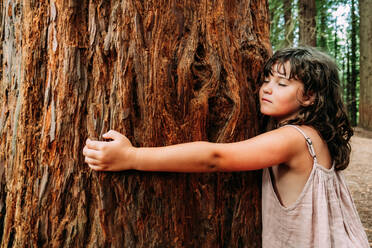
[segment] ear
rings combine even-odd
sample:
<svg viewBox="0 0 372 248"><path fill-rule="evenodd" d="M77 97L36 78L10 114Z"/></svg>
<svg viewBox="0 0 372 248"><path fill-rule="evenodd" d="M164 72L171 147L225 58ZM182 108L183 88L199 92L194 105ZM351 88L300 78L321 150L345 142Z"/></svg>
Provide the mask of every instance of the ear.
<svg viewBox="0 0 372 248"><path fill-rule="evenodd" d="M300 104L304 107L307 107L314 104L315 100L315 95L313 91L308 91L306 95L305 92L302 99L302 104Z"/></svg>

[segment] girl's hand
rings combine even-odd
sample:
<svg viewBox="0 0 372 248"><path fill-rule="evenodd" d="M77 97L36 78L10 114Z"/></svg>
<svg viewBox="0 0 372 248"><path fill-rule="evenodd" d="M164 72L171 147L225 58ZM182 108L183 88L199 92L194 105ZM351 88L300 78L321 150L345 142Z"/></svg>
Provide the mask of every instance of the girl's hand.
<svg viewBox="0 0 372 248"><path fill-rule="evenodd" d="M116 131L110 130L109 132L105 133L102 137L106 139L112 139L112 141L94 141L87 138L86 144L83 150L83 154L85 157L85 161L91 169L98 171L117 171L133 169L131 166L132 162L131 159L134 155L134 148L128 138Z"/></svg>

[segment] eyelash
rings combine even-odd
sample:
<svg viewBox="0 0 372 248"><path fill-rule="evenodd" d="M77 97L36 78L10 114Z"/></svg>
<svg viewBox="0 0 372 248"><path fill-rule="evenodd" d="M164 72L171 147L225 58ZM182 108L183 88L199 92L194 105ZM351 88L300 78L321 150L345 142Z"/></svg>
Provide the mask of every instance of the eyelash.
<svg viewBox="0 0 372 248"><path fill-rule="evenodd" d="M278 85L284 87L289 86L285 83L278 82ZM271 81L269 80L263 80L263 83L268 83Z"/></svg>

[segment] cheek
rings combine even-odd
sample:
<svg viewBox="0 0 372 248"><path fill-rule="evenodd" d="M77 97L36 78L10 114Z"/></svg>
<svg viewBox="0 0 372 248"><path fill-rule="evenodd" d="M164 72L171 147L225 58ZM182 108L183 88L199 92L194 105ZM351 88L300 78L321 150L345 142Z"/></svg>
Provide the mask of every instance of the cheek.
<svg viewBox="0 0 372 248"><path fill-rule="evenodd" d="M286 98L281 98L278 102L281 106L282 108L286 110L290 110L296 108L298 104L296 104L296 99L292 98L288 98L284 97Z"/></svg>
<svg viewBox="0 0 372 248"><path fill-rule="evenodd" d="M263 91L262 87L261 85L258 92L258 96L261 98L263 94L262 95Z"/></svg>

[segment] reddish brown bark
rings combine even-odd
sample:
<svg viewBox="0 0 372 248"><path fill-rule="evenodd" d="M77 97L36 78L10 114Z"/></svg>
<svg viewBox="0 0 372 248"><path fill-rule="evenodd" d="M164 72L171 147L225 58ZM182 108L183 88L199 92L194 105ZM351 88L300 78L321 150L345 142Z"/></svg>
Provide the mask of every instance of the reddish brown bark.
<svg viewBox="0 0 372 248"><path fill-rule="evenodd" d="M115 129L126 134L136 146L158 146L196 140L223 142L242 140L258 133L256 101L254 96L257 75L270 52L268 21L266 1L166 1L23 1L4 1L0 11L5 12L2 28L4 32L1 42L3 48L2 67L3 72L0 95L0 155L2 247L260 247L260 172L199 174L146 173L130 171L119 173L97 173L89 170L83 162L82 150L86 137L100 138L108 129Z"/></svg>

